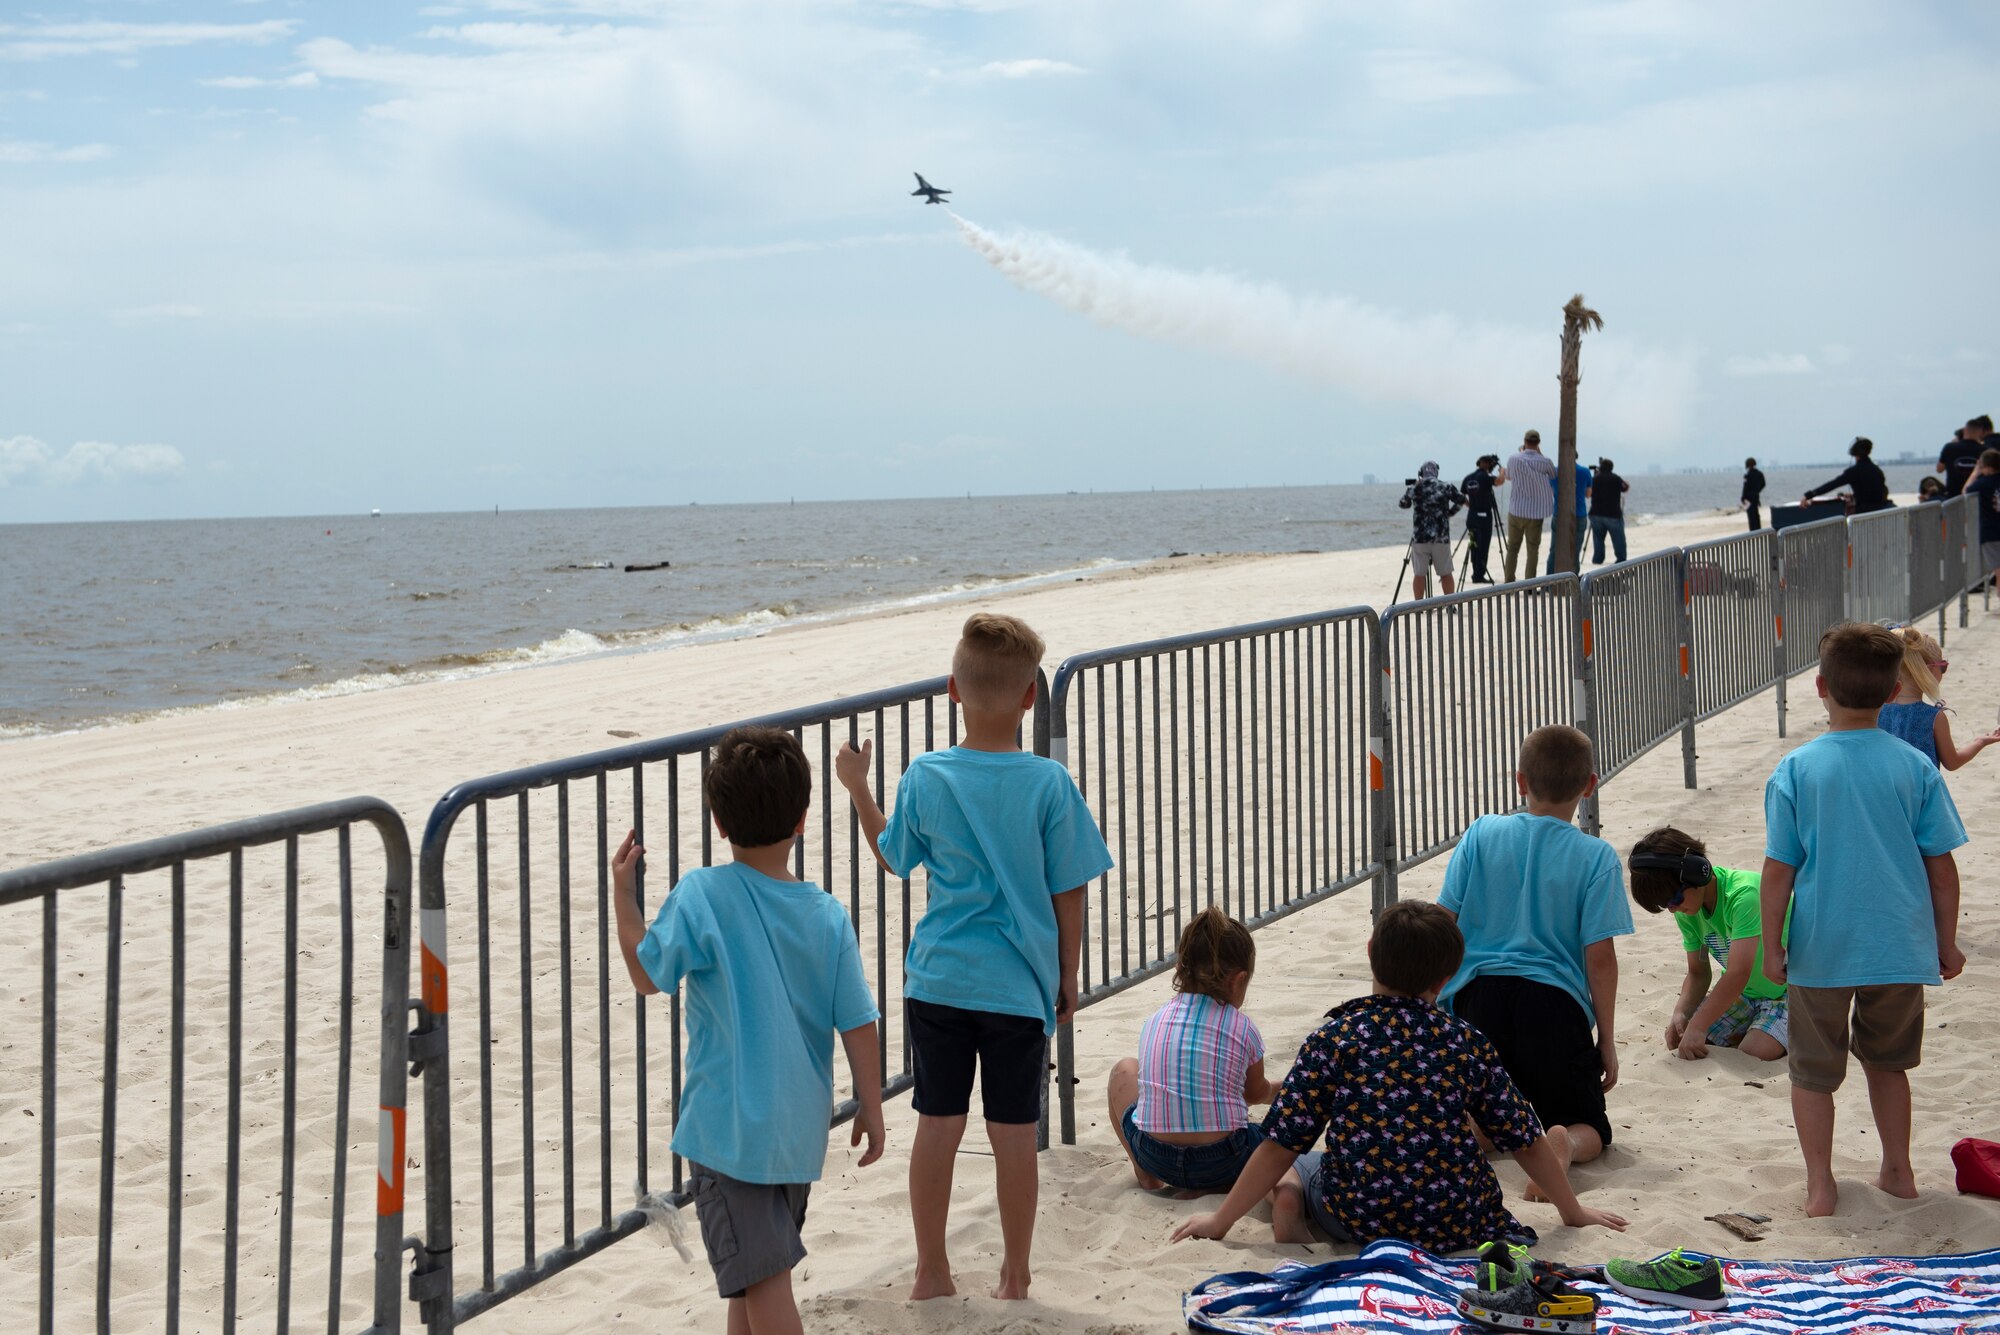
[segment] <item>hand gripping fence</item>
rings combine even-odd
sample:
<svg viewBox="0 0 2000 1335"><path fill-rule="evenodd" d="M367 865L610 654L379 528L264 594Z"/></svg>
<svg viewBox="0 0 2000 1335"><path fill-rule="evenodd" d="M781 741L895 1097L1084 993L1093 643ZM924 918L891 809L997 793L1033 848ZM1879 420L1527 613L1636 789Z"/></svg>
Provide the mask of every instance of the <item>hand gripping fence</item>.
<svg viewBox="0 0 2000 1335"><path fill-rule="evenodd" d="M324 1294L328 1335L373 1308L372 1331L399 1329L411 851L401 818L382 801L360 798L294 810L0 873L0 905L41 904L40 937L17 922L7 940L18 961L8 976L30 978L38 955L41 1002L40 1062L18 1057L6 1067L11 1104L28 1105L29 1073L39 1067L39 1103L29 1112L40 1136L37 1330L80 1329L85 1274L93 1276L95 1328L181 1330L184 1305L196 1306L198 1327L236 1331L239 1320L291 1330L295 1295L307 1310L306 1279ZM367 1249L348 1250L350 1187L365 1200L366 1154L349 1159L356 953L355 828L372 828L380 846L382 976L373 1285L343 1289L349 1260L366 1263ZM299 1089L300 1057L333 1049L336 1071L334 1091ZM72 1024L102 1047L100 1068L63 1065L59 1040ZM227 957L190 952L188 926L227 917ZM208 1161L189 1171L185 1151L191 1125L202 1142L222 1141L224 1172L218 1183ZM94 1132L96 1156L66 1153L68 1144ZM88 1196L94 1191L95 1266L89 1263ZM281 844L281 861L263 854Z"/></svg>
<svg viewBox="0 0 2000 1335"><path fill-rule="evenodd" d="M1370 831L1380 771L1376 724L1380 628L1372 609L1357 608L1263 622L1075 655L1059 665L1051 692L1047 753L1070 767L1114 854L1115 865L1087 895L1078 1008L1089 1007L1171 967L1184 921L1216 903L1254 929L1372 878L1379 872ZM1057 1031L1057 1082L1062 1143L1075 1142L1073 1025Z"/></svg>
<svg viewBox="0 0 2000 1335"><path fill-rule="evenodd" d="M628 822L649 850L638 893L647 914L647 880L675 884L685 869L714 862L718 843L702 785L712 749L733 723L474 780L447 792L430 815L419 862L428 985L433 968L442 993L447 915L457 956L469 931L476 972L455 989L459 1012L476 1012L479 1188L477 1288L456 1288L452 1213L432 1213L414 1287L433 1331L469 1320L645 1226L633 1197L654 1187L655 1109L676 1114L682 1090L684 1025L678 993L653 1011L625 985L610 897L612 852ZM923 905L922 878L892 881L869 852L833 766L839 745L873 738L874 789L887 809L895 784L917 754L958 742L959 718L940 678L750 720L797 736L816 773L806 835L796 843L793 872L845 900L883 1020L877 1028L886 1097L913 1086L900 1005L904 953ZM449 1200L449 1167L459 1149L449 1118L471 1109L468 1100L440 1102L425 1121L428 1201ZM1039 680L1033 739L1042 750L1047 687ZM595 1187L595 1223L579 1232L580 1195ZM684 1162L671 1155L668 1176L673 1196L684 1201ZM579 1000L575 974L594 975L594 998ZM851 1099L834 1110L833 1125L851 1119L857 1106ZM441 1020L434 1061L441 1072L447 1056ZM469 811L471 845L452 838ZM503 1269L502 1246L515 1258Z"/></svg>

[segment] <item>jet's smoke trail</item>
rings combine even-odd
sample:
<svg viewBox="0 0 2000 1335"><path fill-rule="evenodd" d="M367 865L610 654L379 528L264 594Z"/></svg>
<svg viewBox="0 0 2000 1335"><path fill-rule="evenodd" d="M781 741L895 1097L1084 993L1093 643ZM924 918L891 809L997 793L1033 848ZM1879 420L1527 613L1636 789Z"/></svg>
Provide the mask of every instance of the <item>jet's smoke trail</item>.
<svg viewBox="0 0 2000 1335"><path fill-rule="evenodd" d="M1525 427L1538 422L1552 441L1560 321L1552 301L1550 327L1543 331L1465 322L1447 315L1407 316L1336 296L1297 297L1279 287L1213 271L1192 272L1139 263L1121 254L1106 255L1041 233L996 235L953 213L966 243L1014 283L1102 324L1143 337L1218 351L1349 389L1364 397L1402 400L1437 407L1463 419ZM1691 356L1635 347L1614 337L1592 335L1585 344L1583 420L1588 437L1655 446L1680 440L1694 396L1695 375Z"/></svg>

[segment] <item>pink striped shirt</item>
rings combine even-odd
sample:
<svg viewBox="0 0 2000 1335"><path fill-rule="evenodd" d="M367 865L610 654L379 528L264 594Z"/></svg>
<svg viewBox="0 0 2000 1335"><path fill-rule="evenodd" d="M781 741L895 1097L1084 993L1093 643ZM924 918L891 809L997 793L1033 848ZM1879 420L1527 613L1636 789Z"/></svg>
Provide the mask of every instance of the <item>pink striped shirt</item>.
<svg viewBox="0 0 2000 1335"><path fill-rule="evenodd" d="M1244 1090L1248 1069L1265 1055L1264 1041L1254 1023L1239 1010L1201 993L1177 994L1143 1024L1140 1042L1139 1096L1134 1115L1139 1130L1154 1134L1233 1131L1249 1122Z"/></svg>

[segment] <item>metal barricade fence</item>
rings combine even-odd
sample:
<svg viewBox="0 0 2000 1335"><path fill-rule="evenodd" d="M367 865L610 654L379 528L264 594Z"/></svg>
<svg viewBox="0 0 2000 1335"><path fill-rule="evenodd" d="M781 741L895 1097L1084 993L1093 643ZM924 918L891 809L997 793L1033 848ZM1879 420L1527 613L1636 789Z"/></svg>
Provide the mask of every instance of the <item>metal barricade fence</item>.
<svg viewBox="0 0 2000 1335"><path fill-rule="evenodd" d="M1079 1005L1103 1001L1171 966L1184 920L1213 903L1255 928L1372 878L1380 868L1372 852L1371 684L1378 678L1378 621L1372 609L1358 608L1271 621L1074 655L1059 666L1051 690L1049 754L1070 768L1111 846L1116 865L1087 897ZM1075 1143L1072 1027L1058 1029L1057 1078L1063 1143Z"/></svg>
<svg viewBox="0 0 2000 1335"><path fill-rule="evenodd" d="M713 861L717 839L702 786L711 749L735 724L727 724L461 783L438 801L427 825L418 866L427 953L432 947L431 914L438 914L435 955L424 960L442 992L446 929L460 955L468 933L477 974L460 969L456 1009L478 1011L478 1284L461 1292L454 1286L451 1209L429 1215L429 1237L412 1285L427 1295L426 1322L439 1331L480 1314L644 1227L631 1193L651 1190L658 1066L665 1065L664 1110L679 1110L684 1039L679 994L665 997L662 1017L624 985L610 894L610 861L626 812L649 854L639 896L647 914L646 879L675 883L685 869ZM877 1028L886 1097L905 1092L913 1084L901 1021L902 969L911 926L923 908L922 879L892 882L870 853L832 765L840 744L873 737L875 787L885 808L892 806L894 782L920 752L957 743L959 719L941 678L744 721L792 732L816 771L812 811L794 854L794 873L845 899L883 1020ZM446 1116L425 1121L426 1190L447 1192L456 1145ZM680 1194L685 1165L671 1155L668 1182ZM474 824L471 844L452 837L468 811ZM519 1124L513 1147L499 1146L503 1120ZM1046 725L1046 690L1038 685L1037 737ZM851 1100L835 1110L835 1125L854 1115ZM515 1265L502 1269L501 1246L514 1247ZM575 976L580 970L591 995L578 998ZM550 1113L561 1119L559 1136L547 1131Z"/></svg>
<svg viewBox="0 0 2000 1335"><path fill-rule="evenodd" d="M290 1330L295 1306L308 1311L323 1292L328 1335L372 1312L371 1332L400 1328L410 851L403 822L387 804L365 797L294 810L0 873L0 905L41 904L41 933L14 922L12 978L40 981L40 1060L24 1055L6 1064L6 1096L39 1132L37 1326L43 1334L87 1325L78 1309L91 1289L97 1330L182 1327L184 1305L202 1312L190 1325L235 1331L239 1319ZM371 826L380 840L383 926L376 1185L369 1203L366 1144L351 1144L356 931L354 827ZM375 1219L372 1249L348 1247L349 1205L368 1202ZM102 999L79 1016L80 1037L66 1044L70 995ZM185 1153L190 1126L200 1146L220 1142L222 1169ZM27 1268L17 1269L23 1290L4 1299L25 1325ZM335 834L331 867L312 856L327 851L312 837ZM93 1067L78 1048L101 1046L102 1065ZM260 853L282 844L282 864ZM350 1270L372 1269L370 1285Z"/></svg>
<svg viewBox="0 0 2000 1335"><path fill-rule="evenodd" d="M1764 530L1693 545L1683 550L1693 696L1692 721L1703 721L1768 689L1779 677L1775 647L1778 616L1770 530Z"/></svg>
<svg viewBox="0 0 2000 1335"><path fill-rule="evenodd" d="M1390 778L1377 817L1377 855L1383 863L1377 907L1395 902L1398 874L1452 847L1474 817L1513 810L1519 803L1513 779L1519 745L1531 730L1551 723L1584 724L1578 679L1583 670L1577 576L1564 574L1390 607L1382 616L1381 760Z"/></svg>
<svg viewBox="0 0 2000 1335"><path fill-rule="evenodd" d="M1586 717L1601 783L1609 780L1639 757L1688 726L1686 683L1688 660L1683 609L1685 584L1681 551L1670 549L1589 573L1581 579L1582 616L1579 646L1585 663ZM1585 818L1593 833L1598 826L1595 796L1585 804Z"/></svg>
<svg viewBox="0 0 2000 1335"><path fill-rule="evenodd" d="M1849 594L1847 616L1856 622L1907 621L1910 603L1909 540L1908 520L1903 510L1889 510L1851 518L1847 521L1849 550L1848 565Z"/></svg>
<svg viewBox="0 0 2000 1335"><path fill-rule="evenodd" d="M1777 535L1782 619L1780 625L1783 672L1787 678L1818 664L1818 642L1827 630L1846 620L1848 569L1850 555L1847 519L1835 518L1785 529Z"/></svg>
<svg viewBox="0 0 2000 1335"><path fill-rule="evenodd" d="M1937 636L1941 644L1945 634L1945 606L1955 591L1951 586L1954 564L1947 559L1948 520L1947 505L1956 505L1955 501L1920 504L1907 508L1910 594L1907 620L1913 625L1935 610L1938 620Z"/></svg>
<svg viewBox="0 0 2000 1335"><path fill-rule="evenodd" d="M1967 494L1943 502L1943 559L1945 602L1940 609L1954 600L1958 603L1960 629L1966 628L1969 618L1969 589L1981 578L1978 566L1978 520L1975 496Z"/></svg>

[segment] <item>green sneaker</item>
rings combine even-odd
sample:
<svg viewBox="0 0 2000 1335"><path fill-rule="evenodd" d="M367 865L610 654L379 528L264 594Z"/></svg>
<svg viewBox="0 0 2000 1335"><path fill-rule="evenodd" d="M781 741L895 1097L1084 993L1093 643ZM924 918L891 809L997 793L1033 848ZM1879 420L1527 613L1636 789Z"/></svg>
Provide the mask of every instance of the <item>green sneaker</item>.
<svg viewBox="0 0 2000 1335"><path fill-rule="evenodd" d="M1534 1262L1528 1248L1496 1239L1485 1244L1478 1250L1475 1274L1475 1287L1483 1291L1503 1290L1528 1281L1534 1276Z"/></svg>
<svg viewBox="0 0 2000 1335"><path fill-rule="evenodd" d="M1726 1308L1728 1304L1719 1263L1710 1256L1689 1257L1677 1247L1671 1254L1650 1261L1608 1260L1604 1267L1606 1282L1620 1293L1641 1301L1670 1305L1690 1310L1713 1311Z"/></svg>

